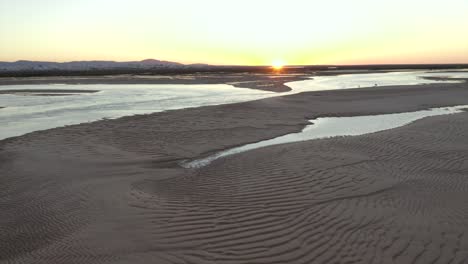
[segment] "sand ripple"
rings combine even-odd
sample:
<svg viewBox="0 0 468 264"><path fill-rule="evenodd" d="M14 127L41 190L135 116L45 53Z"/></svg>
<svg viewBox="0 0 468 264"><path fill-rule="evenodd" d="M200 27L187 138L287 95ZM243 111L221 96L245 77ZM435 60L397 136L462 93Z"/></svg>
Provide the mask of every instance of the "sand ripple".
<svg viewBox="0 0 468 264"><path fill-rule="evenodd" d="M214 151L214 146L233 145L248 142L262 132L267 137L276 136L279 119L270 112L263 101L261 106L264 124L257 126L241 121L252 117L243 113L246 105L227 108L230 115L209 110L211 118L197 120L186 117L194 123L175 123L170 113L105 121L92 125L82 125L40 132L0 142L0 263L221 263L422 263L468 263L468 202L466 198L468 167L468 113L426 118L406 126L368 135L293 143L264 148L217 160L198 170L186 170L177 166L178 161L199 156L199 152ZM281 127L283 135L297 128L292 121L286 126ZM204 110L191 109L190 114L197 115ZM178 124L194 131L176 129ZM236 112L241 117L230 119Z"/></svg>
<svg viewBox="0 0 468 264"><path fill-rule="evenodd" d="M166 259L177 255L177 263L314 263L463 263L468 260L468 240L465 233L468 222L468 204L466 200L468 163L468 142L465 138L468 113L449 117L437 117L391 131L365 136L283 145L254 151L219 161L192 174L159 181L145 181L134 185L132 205L139 208L156 226L150 233L158 243L157 251Z"/></svg>

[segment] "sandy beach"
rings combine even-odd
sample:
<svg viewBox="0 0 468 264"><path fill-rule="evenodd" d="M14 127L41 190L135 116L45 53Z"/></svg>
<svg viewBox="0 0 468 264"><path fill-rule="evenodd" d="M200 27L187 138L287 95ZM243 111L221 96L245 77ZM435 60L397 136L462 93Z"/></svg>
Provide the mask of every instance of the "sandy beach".
<svg viewBox="0 0 468 264"><path fill-rule="evenodd" d="M314 117L370 115L414 111L423 109L468 104L468 82L456 84L429 84L417 86L380 87L303 93L242 103L186 109L107 120L41 131L0 141L0 263L269 263L468 263L468 202L466 195L468 188L468 113L425 118L405 126L367 135L316 140L268 147L220 159L201 169L183 169L179 162L195 159L229 148L299 131ZM304 77L258 78L248 78L221 80L244 87L285 91L284 82ZM15 82L2 80L5 85Z"/></svg>

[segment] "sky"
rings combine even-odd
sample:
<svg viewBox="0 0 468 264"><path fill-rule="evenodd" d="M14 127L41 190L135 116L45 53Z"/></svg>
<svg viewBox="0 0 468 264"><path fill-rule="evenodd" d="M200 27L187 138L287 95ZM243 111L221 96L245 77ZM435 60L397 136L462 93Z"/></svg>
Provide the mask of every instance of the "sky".
<svg viewBox="0 0 468 264"><path fill-rule="evenodd" d="M32 60L53 61L100 60L132 61L150 58L188 63L201 63L231 65L269 65L276 63L295 65L340 64L454 63L468 63L468 0L311 0L238 0L234 1L212 0L6 0L0 0L0 61Z"/></svg>

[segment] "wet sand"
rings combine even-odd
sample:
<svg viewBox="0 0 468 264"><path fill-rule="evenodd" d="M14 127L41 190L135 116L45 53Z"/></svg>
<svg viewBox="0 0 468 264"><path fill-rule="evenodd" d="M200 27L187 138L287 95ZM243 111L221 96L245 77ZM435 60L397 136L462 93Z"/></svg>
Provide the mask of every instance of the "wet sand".
<svg viewBox="0 0 468 264"><path fill-rule="evenodd" d="M301 142L263 148L217 160L208 166L195 170L182 168L177 164L182 160L199 158L223 149L299 131L313 118L329 116L351 116L414 111L427 108L468 104L468 83L455 84L433 84L414 87L383 87L306 93L236 104L195 108L109 120L36 132L23 136L0 141L0 263L466 263L468 259L468 203L466 199L468 163L468 113L426 118L406 126L368 135Z"/></svg>

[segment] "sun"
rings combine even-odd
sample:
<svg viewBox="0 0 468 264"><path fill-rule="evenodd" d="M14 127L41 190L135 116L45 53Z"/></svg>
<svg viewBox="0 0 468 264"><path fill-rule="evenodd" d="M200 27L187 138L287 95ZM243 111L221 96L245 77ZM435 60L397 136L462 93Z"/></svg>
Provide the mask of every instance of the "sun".
<svg viewBox="0 0 468 264"><path fill-rule="evenodd" d="M279 70L283 69L284 65L284 62L279 60L277 60L272 63L272 68L275 70Z"/></svg>

